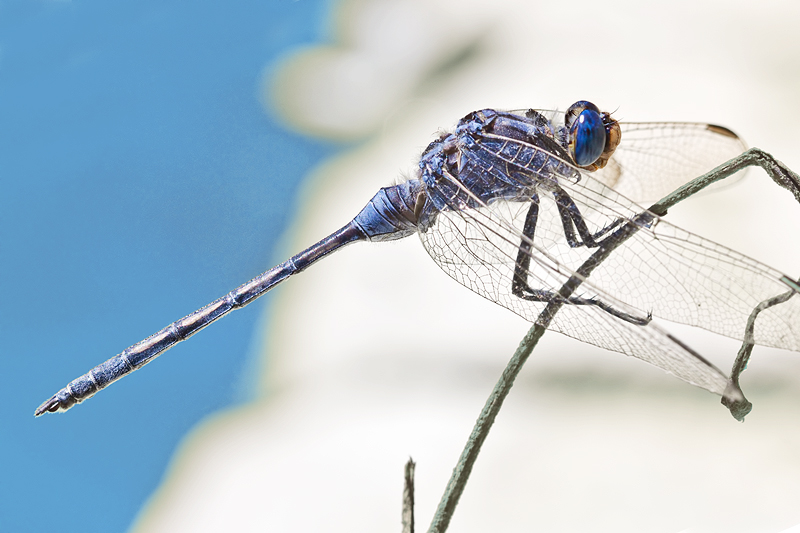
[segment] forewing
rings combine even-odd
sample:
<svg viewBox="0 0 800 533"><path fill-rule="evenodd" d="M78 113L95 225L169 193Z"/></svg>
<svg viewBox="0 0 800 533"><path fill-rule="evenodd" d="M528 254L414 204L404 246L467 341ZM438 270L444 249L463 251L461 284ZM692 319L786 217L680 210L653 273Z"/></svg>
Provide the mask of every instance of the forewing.
<svg viewBox="0 0 800 533"><path fill-rule="evenodd" d="M601 302L640 320L652 316L701 327L738 339L744 337L748 316L760 302L787 291L781 273L734 251L687 232L649 214L641 225L588 275L573 296ZM421 235L424 246L440 267L461 284L531 321L536 320L546 303L522 299L512 293L512 281L521 243L531 238L521 233L531 202L498 199L480 207L460 210L454 205L437 213L431 225ZM689 382L722 395L727 380L722 373L652 322L642 326L623 320L594 305L566 305L556 315L550 328L586 342L641 358ZM541 180L540 205L526 280L531 288L556 292L598 249L568 246L553 197L545 186L549 176L531 176L532 181ZM585 173L579 183L562 176L559 184L572 197L592 233L620 221L630 221L646 210ZM754 334L757 343L800 351L800 297L793 297L783 304L768 309L759 315ZM508 160L506 170L531 171ZM451 185L459 183L453 176L442 177ZM495 152L485 155L496 158L503 155ZM482 157L477 151L470 157Z"/></svg>
<svg viewBox="0 0 800 533"><path fill-rule="evenodd" d="M743 140L727 128L703 123L684 123L652 122L630 123L620 122L622 134L620 144L606 167L593 173L594 178L628 198L640 203L649 203L659 200L672 191L742 153L747 147ZM717 186L731 184L733 179L729 178ZM744 176L744 172L739 172L738 177Z"/></svg>
<svg viewBox="0 0 800 533"><path fill-rule="evenodd" d="M743 339L749 316L759 303L791 290L781 279L788 276L747 256L677 227L653 215L653 224L640 228L593 271L590 280L594 287L639 310L652 312L653 316L706 329L739 340ZM631 218L645 209L588 176L579 183L562 182L562 186L572 198L591 227L606 224L609 219L617 217ZM760 314L755 324L754 337L756 344L800 351L800 296L794 296L784 303L766 310ZM571 248L561 239L555 244L564 263L575 270L593 250Z"/></svg>
<svg viewBox="0 0 800 533"><path fill-rule="evenodd" d="M512 294L512 281L520 244L524 238L520 233L529 203L498 201L489 206L462 211L451 210L438 213L434 224L420 235L426 249L437 264L449 275L466 287L532 322L537 320L546 303L524 300ZM639 358L657 366L688 382L720 395L724 395L728 380L722 372L652 323L645 325L635 325L621 320L594 306L567 306L561 308L550 323L550 328L582 341ZM531 264L526 278L530 286L557 291L574 273L546 250L538 246L531 254ZM629 307L592 286L591 278L580 285L580 296L599 298L625 312L646 319L647 313ZM729 391L735 397L736 391Z"/></svg>

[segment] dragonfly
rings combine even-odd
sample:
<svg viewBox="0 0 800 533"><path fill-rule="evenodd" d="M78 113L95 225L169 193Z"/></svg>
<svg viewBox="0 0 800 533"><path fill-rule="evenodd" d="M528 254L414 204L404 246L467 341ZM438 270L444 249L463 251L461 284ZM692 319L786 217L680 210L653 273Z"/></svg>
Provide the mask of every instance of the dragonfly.
<svg viewBox="0 0 800 533"><path fill-rule="evenodd" d="M71 382L36 409L35 415L66 410L139 368L233 310L244 307L286 279L333 252L357 241L383 242L418 235L430 256L451 278L480 295L535 323L548 304L562 304L546 327L587 343L642 359L686 381L734 402L744 397L727 375L660 325L661 319L699 327L736 339L751 338L756 343L800 352L800 286L792 278L747 256L676 227L636 203L656 199L746 150L744 142L728 128L702 123L620 122L588 101L578 101L564 112L532 109L516 111L480 110L464 116L452 131L439 134L422 152L416 174L404 182L380 189L351 222L310 247L102 363ZM780 305L762 309L757 322L746 332L749 316L762 302L787 292ZM611 251L586 274L582 269L598 250ZM561 289L570 280L578 279L570 292Z"/></svg>

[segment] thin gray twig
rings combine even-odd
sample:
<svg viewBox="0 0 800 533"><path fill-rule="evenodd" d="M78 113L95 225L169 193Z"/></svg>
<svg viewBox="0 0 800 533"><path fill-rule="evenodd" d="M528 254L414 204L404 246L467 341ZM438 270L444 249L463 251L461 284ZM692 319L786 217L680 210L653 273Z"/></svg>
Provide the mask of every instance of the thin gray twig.
<svg viewBox="0 0 800 533"><path fill-rule="evenodd" d="M415 464L412 458L409 458L404 469L404 486L403 495L402 518L402 533L414 533L414 482Z"/></svg>

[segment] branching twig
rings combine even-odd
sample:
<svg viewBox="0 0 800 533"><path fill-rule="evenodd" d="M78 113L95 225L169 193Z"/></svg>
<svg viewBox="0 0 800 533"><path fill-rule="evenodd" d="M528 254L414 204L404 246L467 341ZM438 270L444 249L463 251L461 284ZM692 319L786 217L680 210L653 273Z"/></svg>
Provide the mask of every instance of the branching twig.
<svg viewBox="0 0 800 533"><path fill-rule="evenodd" d="M656 216L664 216L669 208L715 182L725 178L749 166L760 166L780 186L790 191L800 203L800 177L769 154L757 148L751 148L739 156L684 185L629 221L614 233L564 284L557 293L563 298L549 302L520 344L493 390L477 420L471 434L449 481L429 529L429 533L445 533L481 448L496 417L520 370L557 312L564 304L566 300L605 258ZM780 295L759 305L748 322L748 329L752 326L759 311L782 302L777 299L790 296L795 292L791 291L785 295ZM745 345L736 360L742 367L732 371L732 385L738 386L738 378L753 346L751 345L744 356ZM735 416L734 408L729 407Z"/></svg>
<svg viewBox="0 0 800 533"><path fill-rule="evenodd" d="M730 383L729 387L734 387L741 391L739 387L739 376L746 368L753 348L755 344L754 337L754 332L755 320L760 312L778 304L785 302L796 293L793 288L787 292L766 300L757 305L750 315L747 322L742 346L739 351L733 365L730 378ZM729 400L723 396L722 400L722 404L726 406L737 420L742 421L752 408L752 404L744 397L740 400Z"/></svg>

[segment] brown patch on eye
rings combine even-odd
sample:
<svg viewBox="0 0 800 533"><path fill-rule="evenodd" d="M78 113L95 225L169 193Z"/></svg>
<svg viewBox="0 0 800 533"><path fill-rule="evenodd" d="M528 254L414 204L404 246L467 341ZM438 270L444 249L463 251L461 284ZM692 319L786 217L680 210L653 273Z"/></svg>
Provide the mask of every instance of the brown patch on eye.
<svg viewBox="0 0 800 533"><path fill-rule="evenodd" d="M617 121L611 118L609 113L603 113L603 121L606 127L606 144L603 152L595 162L589 165L580 168L592 172L604 168L613 155L621 140L621 130Z"/></svg>

